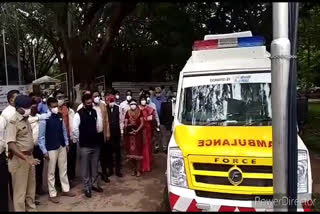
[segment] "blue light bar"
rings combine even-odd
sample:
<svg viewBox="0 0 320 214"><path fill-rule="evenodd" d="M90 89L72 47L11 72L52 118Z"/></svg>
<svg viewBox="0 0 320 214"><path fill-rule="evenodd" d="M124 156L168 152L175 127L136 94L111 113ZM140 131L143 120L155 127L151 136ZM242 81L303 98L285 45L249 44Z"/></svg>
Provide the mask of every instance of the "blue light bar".
<svg viewBox="0 0 320 214"><path fill-rule="evenodd" d="M265 40L264 37L260 36L255 36L251 37L242 37L238 38L238 47L246 47L263 46L265 44Z"/></svg>

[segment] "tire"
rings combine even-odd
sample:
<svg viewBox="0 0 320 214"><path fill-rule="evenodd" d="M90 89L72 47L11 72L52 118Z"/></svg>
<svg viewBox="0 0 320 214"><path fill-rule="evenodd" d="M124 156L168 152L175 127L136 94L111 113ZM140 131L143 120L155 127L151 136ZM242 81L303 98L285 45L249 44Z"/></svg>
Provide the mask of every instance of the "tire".
<svg viewBox="0 0 320 214"><path fill-rule="evenodd" d="M171 212L170 204L169 200L168 189L167 182L166 184L163 191L163 200L161 208L161 211L166 212Z"/></svg>

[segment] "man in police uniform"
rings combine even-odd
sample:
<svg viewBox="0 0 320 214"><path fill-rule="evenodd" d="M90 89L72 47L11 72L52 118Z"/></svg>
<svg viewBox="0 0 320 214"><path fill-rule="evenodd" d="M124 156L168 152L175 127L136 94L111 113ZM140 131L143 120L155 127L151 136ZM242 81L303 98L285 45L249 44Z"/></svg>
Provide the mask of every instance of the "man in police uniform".
<svg viewBox="0 0 320 214"><path fill-rule="evenodd" d="M19 95L15 101L16 113L12 118L7 125L6 134L6 140L10 154L8 164L9 171L12 175L13 197L14 211L36 211L35 198L36 181L35 180L35 165L37 165L41 162L39 160L33 158L33 149L34 145L33 141L32 130L30 125L27 119L30 114L31 110L32 102L32 98L28 96L24 95Z"/></svg>

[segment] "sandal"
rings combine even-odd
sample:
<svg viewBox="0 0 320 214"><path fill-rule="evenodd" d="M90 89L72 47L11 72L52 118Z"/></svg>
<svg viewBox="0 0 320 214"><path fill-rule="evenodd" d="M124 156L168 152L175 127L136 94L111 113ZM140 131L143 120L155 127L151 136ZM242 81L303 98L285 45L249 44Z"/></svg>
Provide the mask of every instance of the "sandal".
<svg viewBox="0 0 320 214"><path fill-rule="evenodd" d="M138 171L136 175L136 177L140 177L141 175L142 174Z"/></svg>

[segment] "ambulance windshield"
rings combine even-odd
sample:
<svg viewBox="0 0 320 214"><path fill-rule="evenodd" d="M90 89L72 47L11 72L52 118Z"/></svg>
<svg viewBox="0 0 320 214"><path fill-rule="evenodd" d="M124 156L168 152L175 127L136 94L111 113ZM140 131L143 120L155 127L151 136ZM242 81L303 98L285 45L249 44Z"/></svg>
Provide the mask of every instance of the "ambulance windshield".
<svg viewBox="0 0 320 214"><path fill-rule="evenodd" d="M188 125L213 126L270 126L272 117L271 112L271 73L262 73L260 74L220 75L196 77L185 77L183 84L183 98L180 110L180 120L183 124Z"/></svg>

